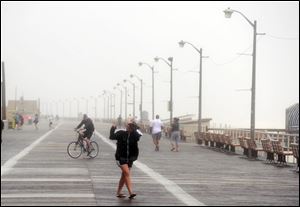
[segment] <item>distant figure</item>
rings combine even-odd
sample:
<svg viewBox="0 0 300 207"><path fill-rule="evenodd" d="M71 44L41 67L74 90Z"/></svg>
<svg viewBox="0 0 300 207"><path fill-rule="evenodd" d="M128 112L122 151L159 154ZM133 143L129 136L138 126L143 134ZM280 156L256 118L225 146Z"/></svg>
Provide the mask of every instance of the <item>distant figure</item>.
<svg viewBox="0 0 300 207"><path fill-rule="evenodd" d="M20 118L19 113L16 113L14 119L15 117L15 127L16 129L20 129Z"/></svg>
<svg viewBox="0 0 300 207"><path fill-rule="evenodd" d="M176 150L174 151L178 152L178 144L180 140L180 134L179 123L179 119L175 117L173 120L173 122L171 128L171 144L172 146L171 151L172 151Z"/></svg>
<svg viewBox="0 0 300 207"><path fill-rule="evenodd" d="M159 142L161 138L162 134L163 124L161 120L159 119L159 115L156 115L156 119L154 120L152 120L151 125L151 130L154 146L155 144L155 151L159 151Z"/></svg>
<svg viewBox="0 0 300 207"><path fill-rule="evenodd" d="M36 131L38 128L39 119L38 114L35 114L34 121L33 122L35 126Z"/></svg>
<svg viewBox="0 0 300 207"><path fill-rule="evenodd" d="M122 128L122 118L120 114L117 120L117 128Z"/></svg>
<svg viewBox="0 0 300 207"><path fill-rule="evenodd" d="M21 129L24 123L24 119L23 115L19 114L20 123L20 127Z"/></svg>
<svg viewBox="0 0 300 207"><path fill-rule="evenodd" d="M53 117L51 115L49 118L49 129L52 129L53 121Z"/></svg>

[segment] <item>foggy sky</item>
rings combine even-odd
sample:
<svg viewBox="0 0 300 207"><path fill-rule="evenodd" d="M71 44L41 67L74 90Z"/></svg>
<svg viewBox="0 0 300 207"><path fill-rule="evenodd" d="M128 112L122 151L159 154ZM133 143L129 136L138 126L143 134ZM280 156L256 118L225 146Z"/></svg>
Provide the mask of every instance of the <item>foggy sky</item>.
<svg viewBox="0 0 300 207"><path fill-rule="evenodd" d="M138 62L143 61L155 66L155 113L160 115L162 119L170 118L166 107L170 96L170 68L163 62L155 63L153 57L158 56L166 59L170 56L174 58L174 74L173 86L174 116L194 114L197 119L198 109L199 54L191 47L187 45L182 49L177 45L180 40L188 41L203 49L203 55L210 58L203 59L202 114L202 118L213 118L212 123L232 125L230 127L250 127L251 91L238 91L238 89L251 89L252 57L238 53L252 54L253 29L240 14L234 13L230 19L225 18L223 11L229 7L241 12L252 21L257 20L257 33L267 33L257 37L256 90L256 128L285 128L285 108L299 101L299 2L92 2L9 2L1 1L1 61L5 62L7 89L7 100L14 100L17 90L17 97L24 96L24 99L40 99L43 107L50 103L59 103L59 111L61 115L61 101L72 100L71 111L73 117L77 111L75 97L80 98L80 111L85 113L85 102L82 97L89 98L89 115L94 116L94 102L92 98L102 94L104 89L116 92L116 113L119 114L119 91L114 91L113 87L124 79L130 79L140 87L139 82L129 77L130 74L136 74L144 80L144 107L151 119L151 70L145 66L139 67ZM140 98L140 88L136 88L136 113L139 117L138 105ZM103 110L102 105L103 99L98 99L98 115L102 116ZM132 98L132 86L128 85L130 96L128 100ZM131 113L130 105L127 113ZM66 109L66 116L70 109Z"/></svg>

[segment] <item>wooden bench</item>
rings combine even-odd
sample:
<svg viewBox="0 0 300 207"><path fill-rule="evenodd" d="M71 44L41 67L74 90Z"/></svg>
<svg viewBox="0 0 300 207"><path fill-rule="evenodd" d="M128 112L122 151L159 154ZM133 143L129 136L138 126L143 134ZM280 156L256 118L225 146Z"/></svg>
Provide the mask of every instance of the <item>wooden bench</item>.
<svg viewBox="0 0 300 207"><path fill-rule="evenodd" d="M209 140L210 142L209 136L210 136L208 132L203 132L203 138L205 146L209 146Z"/></svg>
<svg viewBox="0 0 300 207"><path fill-rule="evenodd" d="M278 157L277 160L279 164L287 164L286 160L286 156L289 155L293 155L293 152L291 151L284 151L283 147L281 146L281 142L278 140L271 140L271 142L273 149L274 153L277 154Z"/></svg>
<svg viewBox="0 0 300 207"><path fill-rule="evenodd" d="M180 137L182 141L186 142L187 138L188 138L192 137L189 135L187 135L186 131L182 129L180 131Z"/></svg>
<svg viewBox="0 0 300 207"><path fill-rule="evenodd" d="M244 152L242 153L248 157L249 156L247 143L246 142L245 138L240 136L239 138L238 136L239 143L241 147L242 149L243 147Z"/></svg>
<svg viewBox="0 0 300 207"><path fill-rule="evenodd" d="M200 141L200 136L198 132L194 132L195 139L197 143L197 144L201 145L202 143L201 139Z"/></svg>
<svg viewBox="0 0 300 207"><path fill-rule="evenodd" d="M258 148L254 139L248 138L246 138L247 143L248 147L248 150L250 150L251 156L253 158L257 158L258 156L258 152L260 151L264 151L263 148Z"/></svg>
<svg viewBox="0 0 300 207"><path fill-rule="evenodd" d="M297 161L297 167L296 171L299 172L299 145L297 144L291 144L293 155L296 159Z"/></svg>
<svg viewBox="0 0 300 207"><path fill-rule="evenodd" d="M274 163L273 162L275 161L274 157L274 153L270 139L261 139L261 141L263 149L267 154L267 156L266 161Z"/></svg>
<svg viewBox="0 0 300 207"><path fill-rule="evenodd" d="M229 147L229 151L231 152L235 152L235 148L240 146L240 144L238 144L234 143L233 137L228 135L225 135L226 141L226 143Z"/></svg>
<svg viewBox="0 0 300 207"><path fill-rule="evenodd" d="M199 143L201 145L203 142L205 136L205 132L200 132L200 135L198 132L194 132L194 135L198 145Z"/></svg>
<svg viewBox="0 0 300 207"><path fill-rule="evenodd" d="M221 143L220 138L221 138L220 134L214 133L213 135L213 139L216 144L216 148L221 148Z"/></svg>
<svg viewBox="0 0 300 207"><path fill-rule="evenodd" d="M214 147L215 146L214 141L215 143L214 138L214 134L212 133L208 133L206 134L208 139L210 143L210 147Z"/></svg>

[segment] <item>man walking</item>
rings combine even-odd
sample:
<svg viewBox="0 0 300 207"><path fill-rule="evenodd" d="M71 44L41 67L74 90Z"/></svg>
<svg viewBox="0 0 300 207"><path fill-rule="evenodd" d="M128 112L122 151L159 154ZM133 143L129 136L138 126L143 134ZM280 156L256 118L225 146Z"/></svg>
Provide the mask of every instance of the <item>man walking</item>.
<svg viewBox="0 0 300 207"><path fill-rule="evenodd" d="M151 125L151 130L154 146L155 144L155 151L159 151L159 142L161 138L162 128L163 130L163 124L161 120L159 119L159 115L156 115L156 119L154 120L152 120Z"/></svg>

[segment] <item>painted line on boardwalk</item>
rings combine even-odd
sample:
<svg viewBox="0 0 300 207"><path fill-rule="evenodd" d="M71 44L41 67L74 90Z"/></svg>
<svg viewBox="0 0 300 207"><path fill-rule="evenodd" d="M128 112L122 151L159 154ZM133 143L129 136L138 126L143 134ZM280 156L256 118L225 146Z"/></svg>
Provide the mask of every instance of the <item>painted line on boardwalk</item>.
<svg viewBox="0 0 300 207"><path fill-rule="evenodd" d="M32 194L1 194L1 198L93 198L95 197L94 194L59 194L43 193L44 194L39 193L36 193Z"/></svg>
<svg viewBox="0 0 300 207"><path fill-rule="evenodd" d="M11 169L17 164L17 162L25 156L35 147L42 141L46 138L54 131L60 126L62 125L60 124L53 129L49 131L45 134L39 138L30 145L24 149L16 155L5 162L3 166L1 166L1 177L6 174L8 174Z"/></svg>
<svg viewBox="0 0 300 207"><path fill-rule="evenodd" d="M0 180L2 181L0 182L74 182L91 182L91 179L71 178L5 178Z"/></svg>
<svg viewBox="0 0 300 207"><path fill-rule="evenodd" d="M205 204L199 201L189 194L187 193L180 187L174 182L166 178L149 167L141 162L137 161L135 161L134 165L153 179L157 182L164 186L166 190L167 190L174 195L174 196L185 204L189 206L205 206ZM104 142L110 146L114 149L116 149L116 144L112 142L107 138L98 132L94 132L101 138L103 142Z"/></svg>

